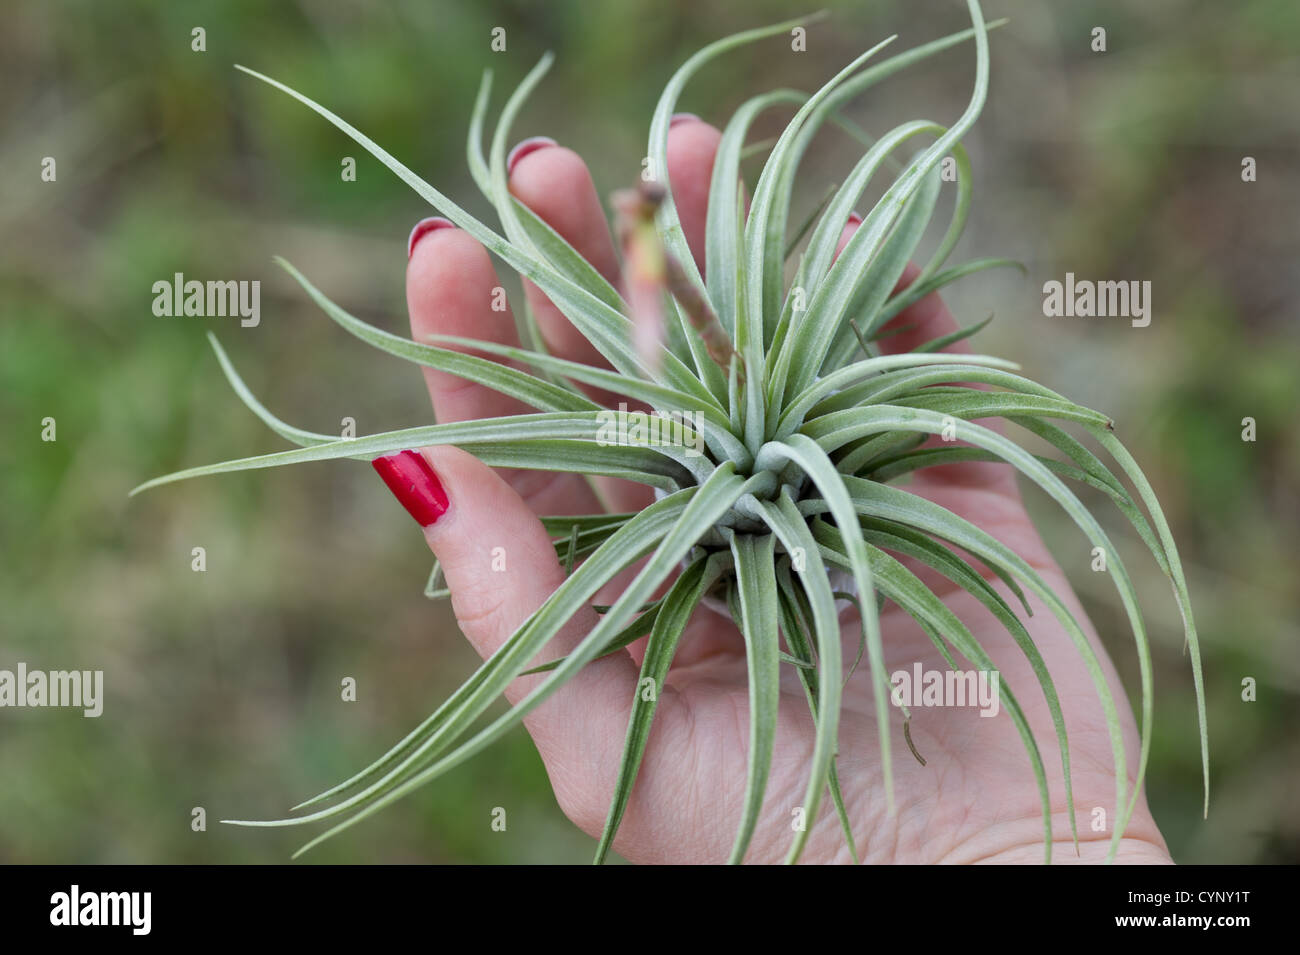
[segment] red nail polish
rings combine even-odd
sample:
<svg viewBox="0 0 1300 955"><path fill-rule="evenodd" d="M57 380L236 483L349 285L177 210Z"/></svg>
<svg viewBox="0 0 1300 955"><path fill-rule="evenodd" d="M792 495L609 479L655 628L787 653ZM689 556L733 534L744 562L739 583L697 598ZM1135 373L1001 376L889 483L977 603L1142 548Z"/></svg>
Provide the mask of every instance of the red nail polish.
<svg viewBox="0 0 1300 955"><path fill-rule="evenodd" d="M507 175L511 174L516 164L527 155L544 148L557 145L556 141L549 137L539 136L525 139L512 148L507 157L506 163Z"/></svg>
<svg viewBox="0 0 1300 955"><path fill-rule="evenodd" d="M424 235L439 229L455 227L453 223L443 217L429 217L418 222L412 230L408 240L408 261L413 254L415 246Z"/></svg>
<svg viewBox="0 0 1300 955"><path fill-rule="evenodd" d="M847 219L847 225L860 226L863 220L861 215L855 212L852 212Z"/></svg>
<svg viewBox="0 0 1300 955"><path fill-rule="evenodd" d="M695 114L682 112L673 114L670 120L670 129L682 122L689 121L701 121L699 116Z"/></svg>
<svg viewBox="0 0 1300 955"><path fill-rule="evenodd" d="M378 457L372 461L372 465L398 500L422 527L427 527L435 523L449 509L449 499L435 472L423 455L415 450L405 450L395 454Z"/></svg>

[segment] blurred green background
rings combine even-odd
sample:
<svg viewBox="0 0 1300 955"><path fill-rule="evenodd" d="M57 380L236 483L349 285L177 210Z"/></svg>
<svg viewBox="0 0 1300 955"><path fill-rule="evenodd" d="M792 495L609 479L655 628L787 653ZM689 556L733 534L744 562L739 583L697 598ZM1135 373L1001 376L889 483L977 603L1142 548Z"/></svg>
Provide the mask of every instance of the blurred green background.
<svg viewBox="0 0 1300 955"><path fill-rule="evenodd" d="M547 48L559 57L515 133L551 135L588 157L602 195L634 179L652 106L673 68L709 39L815 9L785 0L631 0L627 2L92 2L8 2L1 33L0 384L4 507L0 509L0 667L104 669L106 714L96 721L67 710L0 710L0 862L285 862L303 832L229 830L217 818L273 816L360 768L428 713L477 663L444 609L421 596L431 559L419 535L366 465L330 462L181 484L127 500L131 486L168 470L282 448L227 388L203 335L215 329L253 390L286 421L328 433L352 416L362 434L429 421L419 373L358 343L325 319L269 260L283 254L348 309L393 331L406 329L403 283L406 233L429 209L380 165L310 111L232 69L235 62L272 74L332 108L476 214L488 213L464 168L465 133L481 70L494 68L500 101ZM986 16L1014 18L993 36L989 104L968 143L977 176L973 213L954 261L991 254L1020 258L1030 274L990 273L954 285L946 297L963 323L998 315L977 345L1023 362L1027 374L1109 414L1157 487L1183 552L1204 646L1213 764L1211 816L1202 822L1193 692L1175 607L1157 570L1124 534L1153 618L1157 723L1147 792L1176 860L1186 862L1300 861L1300 653L1297 648L1300 344L1297 340L1300 106L1300 7L1293 0L1078 2L987 0ZM531 742L519 731L455 772L312 853L308 861L587 861L593 844L560 815ZM780 85L812 89L889 32L909 47L966 26L958 0L853 1L810 30L806 55L777 39L732 54L689 85L680 107L720 123L745 97ZM851 114L876 134L917 115L951 122L969 97L974 53L966 46L929 61L865 95ZM1069 270L1080 277L1152 280L1155 320L1143 330L1121 320L1044 318L1041 285ZM172 276L261 280L261 326L245 330L233 319L155 318L151 285ZM1132 691L1137 665L1112 595L1052 510L1035 499L1045 532L1073 576ZM809 157L799 202L809 207L857 158L852 143L830 130ZM1258 182L1241 181L1241 157L1256 157ZM358 680L358 702L339 700L344 676ZM1258 702L1241 702L1242 678L1258 680ZM494 26L507 29L507 52L489 50ZM190 831L194 806L206 807L208 831ZM488 826L494 806L508 810L506 833ZM1095 26L1107 28L1107 53L1090 50ZM57 419L57 442L39 440L44 417ZM56 157L57 181L39 179L44 156ZM191 28L205 28L207 52L191 51ZM194 546L206 548L207 572L190 570ZM1258 441L1240 440L1245 416L1257 420ZM344 156L357 158L356 182L340 178Z"/></svg>

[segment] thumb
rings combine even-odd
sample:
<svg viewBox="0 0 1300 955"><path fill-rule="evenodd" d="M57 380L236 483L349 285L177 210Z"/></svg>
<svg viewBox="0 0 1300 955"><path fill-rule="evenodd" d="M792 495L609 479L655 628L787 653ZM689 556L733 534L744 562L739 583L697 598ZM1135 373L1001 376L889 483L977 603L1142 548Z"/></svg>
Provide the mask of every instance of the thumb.
<svg viewBox="0 0 1300 955"><path fill-rule="evenodd" d="M373 466L409 513L422 525L428 544L441 565L459 626L481 657L488 659L566 578L545 528L517 493L495 471L459 448L438 446L375 458ZM567 801L559 790L558 781L575 782L596 775L599 791L611 787L619 764L622 740L637 685L638 671L629 654L624 650L590 662L524 719L545 762L563 806ZM530 667L569 654L599 621L594 611L585 606L549 642ZM515 704L550 674L516 678L505 694Z"/></svg>

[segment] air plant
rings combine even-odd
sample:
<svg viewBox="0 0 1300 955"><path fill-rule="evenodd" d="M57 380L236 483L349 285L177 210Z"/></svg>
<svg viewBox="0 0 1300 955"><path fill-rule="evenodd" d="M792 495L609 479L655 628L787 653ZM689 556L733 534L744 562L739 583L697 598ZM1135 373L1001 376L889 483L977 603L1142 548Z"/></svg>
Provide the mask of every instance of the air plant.
<svg viewBox="0 0 1300 955"><path fill-rule="evenodd" d="M268 426L301 448L182 471L136 488L205 475L339 458L364 459L422 445L454 444L494 467L542 469L627 479L656 489L656 501L637 513L542 518L570 572L562 584L446 702L369 768L295 808L313 810L284 820L238 824L280 826L333 822L301 852L445 773L501 736L591 661L649 636L641 676L662 687L687 620L704 599L728 606L746 642L751 727L746 793L732 860L742 860L760 810L773 751L780 666L795 666L817 730L804 803L811 815L829 787L851 850L854 845L835 770L844 668L838 598L856 603L872 686L884 779L892 810L890 690L877 611L886 599L910 613L954 670L960 657L983 671L994 665L961 620L893 554L914 558L973 595L1001 621L1031 664L1053 719L1072 821L1068 740L1052 677L1014 608L963 553L983 564L1028 610L1027 590L1056 616L1082 656L1105 714L1117 782L1112 858L1139 794L1151 747L1152 665L1137 595L1115 546L1068 484L1083 484L1108 495L1167 575L1182 613L1195 683L1207 805L1208 762L1202 673L1188 592L1173 539L1155 495L1107 417L1015 373L1009 360L939 350L980 330L982 322L903 354L881 355L875 341L886 322L922 297L965 276L1009 262L987 258L945 268L970 206L972 176L961 142L983 107L988 82L988 30L977 0L968 0L973 27L862 68L890 39L857 57L813 95L778 89L746 101L726 123L714 164L707 214L705 276L688 250L668 182L653 181L619 198L619 233L631 273L626 297L507 189L506 148L513 119L552 62L548 53L505 104L486 156L481 142L492 76L486 73L474 108L467 149L472 177L500 217L501 234L474 218L351 125L305 96L260 73L238 68L304 103L363 146L435 208L545 293L609 364L601 368L548 355L531 315L521 314L521 349L469 339L418 342L384 332L344 312L287 262L280 262L330 318L361 339L398 357L467 379L523 401L539 413L414 428L342 440L292 427L275 417L249 392L214 338L217 356L236 393ZM1054 499L1094 546L1103 548L1135 641L1141 680L1140 754L1131 793L1116 704L1081 624L1025 560L973 523L890 482L923 469L963 461L1005 461ZM841 107L875 83L940 51L972 40L977 76L968 107L951 127L912 120L875 139L840 114ZM866 151L802 229L790 229L791 196L810 140L829 121L860 141ZM580 385L619 394L662 415L689 412L693 429L682 444L597 441L602 408ZM740 45L790 32L799 20L732 35L699 51L677 71L661 95L649 126L649 170L667 170L667 132L682 88L702 65ZM632 790L654 717L657 694L637 694L598 862L608 851ZM540 668L528 669L568 619L615 577L645 559L632 581L573 652ZM782 105L797 111L768 153L748 206L739 170L754 119ZM936 208L946 156L958 170L951 224L911 285L895 289ZM1001 700L1024 742L1043 807L1047 860L1053 843L1044 763L1016 696L1004 681ZM470 735L471 728L516 677L535 671L547 675L523 700ZM841 228L867 185L887 172L893 179L837 257ZM1013 439L972 421L1002 417L1055 447L1063 459L1030 453ZM1064 423L1089 434L1134 487L1137 500L1101 458L1062 427ZM792 283L784 280L786 260L805 238ZM796 861L812 826L811 816L788 852ZM435 565L427 593L446 595ZM904 162L893 154L918 142L922 146ZM456 348L513 360L512 367ZM946 432L961 442L925 442Z"/></svg>

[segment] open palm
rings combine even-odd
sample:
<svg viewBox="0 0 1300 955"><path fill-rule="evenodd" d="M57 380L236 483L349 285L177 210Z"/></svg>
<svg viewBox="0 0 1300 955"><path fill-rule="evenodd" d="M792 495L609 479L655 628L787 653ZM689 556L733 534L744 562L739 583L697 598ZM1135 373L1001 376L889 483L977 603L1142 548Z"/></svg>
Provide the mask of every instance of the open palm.
<svg viewBox="0 0 1300 955"><path fill-rule="evenodd" d="M890 816L881 765L872 686L864 663L845 686L836 767L860 857L873 862L1042 861L1044 839L1040 800L1028 757L1006 712L987 720L973 707L913 708L909 734L924 765L903 745L899 718L893 755L896 813ZM635 862L722 862L728 855L742 810L749 734L747 671L743 639L729 618L701 608L689 625L662 692L645 757L614 847ZM564 572L538 516L639 510L651 501L649 489L609 479L589 482L569 473L494 471L453 447L422 449L445 493L444 510L424 531L443 568L461 629L486 659L563 580ZM1068 732L1080 852L1073 850L1061 762L1050 714L1026 658L1000 623L970 594L914 563L905 561L968 627L1017 695L1043 755L1052 802L1055 861L1100 860L1106 853L1115 816L1115 775L1102 707L1077 651L1052 615L1036 602L1026 624L1055 681ZM644 648L635 644L588 665L526 718L563 811L583 830L598 836L609 808ZM443 220L425 220L411 235L407 300L416 341L438 333L517 345L514 319L500 307L499 283L484 247ZM775 752L764 809L745 860L763 862L783 859L800 819L814 818L804 859L848 862L849 854L829 796L815 814L802 806L815 729L798 674L785 666ZM975 463L925 469L907 487L976 524L1023 556L1084 624L1117 699L1123 691L1072 591L1024 512L1011 466ZM574 152L542 139L524 142L510 157L510 190L617 285L619 267L597 193L584 163ZM708 185L719 133L693 116L680 116L669 133L668 173L686 237L701 260ZM516 400L442 372L424 370L439 421L448 422L527 412ZM891 604L880 615L887 670L944 670L946 663L910 616ZM600 356L538 289L526 283L527 298L551 351L563 358L604 366ZM897 315L887 349L901 352L956 327L936 294ZM1121 859L1168 862L1168 852L1141 797L1121 843ZM587 609L550 643L547 660L573 649L599 618ZM856 617L842 617L846 660L857 655L859 627ZM1120 707L1127 751L1136 753L1136 731L1130 710ZM516 679L506 696L517 702L540 678ZM507 554L507 574L493 572L499 547ZM841 246L858 225L846 223ZM616 586L600 598L612 604Z"/></svg>

